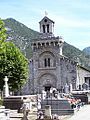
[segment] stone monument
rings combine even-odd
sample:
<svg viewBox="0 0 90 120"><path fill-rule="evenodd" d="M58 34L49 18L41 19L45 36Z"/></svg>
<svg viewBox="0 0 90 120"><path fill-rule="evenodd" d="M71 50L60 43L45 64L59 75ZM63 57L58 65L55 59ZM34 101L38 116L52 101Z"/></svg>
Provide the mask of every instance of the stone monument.
<svg viewBox="0 0 90 120"><path fill-rule="evenodd" d="M4 80L5 82L5 86L4 84L5 90L4 88L5 92L5 97L8 97L9 95L9 91L8 80L7 76L5 76Z"/></svg>
<svg viewBox="0 0 90 120"><path fill-rule="evenodd" d="M66 82L65 89L65 93L68 94L69 92L69 87Z"/></svg>

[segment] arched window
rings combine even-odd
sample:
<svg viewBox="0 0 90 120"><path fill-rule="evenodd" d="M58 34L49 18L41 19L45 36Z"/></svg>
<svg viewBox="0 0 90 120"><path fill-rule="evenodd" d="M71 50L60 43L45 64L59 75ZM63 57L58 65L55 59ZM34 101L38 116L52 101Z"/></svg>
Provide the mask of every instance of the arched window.
<svg viewBox="0 0 90 120"><path fill-rule="evenodd" d="M48 58L48 67L50 67L50 58Z"/></svg>
<svg viewBox="0 0 90 120"><path fill-rule="evenodd" d="M47 24L47 33L49 33L49 24Z"/></svg>
<svg viewBox="0 0 90 120"><path fill-rule="evenodd" d="M43 33L45 33L45 25L43 25Z"/></svg>
<svg viewBox="0 0 90 120"><path fill-rule="evenodd" d="M56 67L56 59L53 53L49 51L44 51L46 52L41 53L39 57L39 64L38 62L39 68L44 68L49 67L47 68L51 67L49 68ZM46 44L47 44L47 43L46 42Z"/></svg>
<svg viewBox="0 0 90 120"><path fill-rule="evenodd" d="M46 67L50 67L50 58L45 58L44 61L44 66Z"/></svg>
<svg viewBox="0 0 90 120"><path fill-rule="evenodd" d="M45 57L44 62L45 67L47 67L47 59Z"/></svg>

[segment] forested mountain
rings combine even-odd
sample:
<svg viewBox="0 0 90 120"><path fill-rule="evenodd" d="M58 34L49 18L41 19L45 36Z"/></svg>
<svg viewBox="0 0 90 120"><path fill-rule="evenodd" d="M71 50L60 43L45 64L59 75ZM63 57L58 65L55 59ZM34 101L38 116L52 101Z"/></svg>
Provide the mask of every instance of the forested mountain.
<svg viewBox="0 0 90 120"><path fill-rule="evenodd" d="M40 36L40 33L33 30L29 28L23 24L19 22L14 19L10 18L7 19L2 21L6 22L5 23L6 29L7 27L8 39L6 40L12 41L18 46L28 59L30 59L32 55L31 47L30 42L31 44L32 39L34 39ZM83 66L88 68L89 70L90 68L90 55L85 54L84 52L69 44L65 42L64 43L63 50L63 54L71 59L73 59L80 63Z"/></svg>

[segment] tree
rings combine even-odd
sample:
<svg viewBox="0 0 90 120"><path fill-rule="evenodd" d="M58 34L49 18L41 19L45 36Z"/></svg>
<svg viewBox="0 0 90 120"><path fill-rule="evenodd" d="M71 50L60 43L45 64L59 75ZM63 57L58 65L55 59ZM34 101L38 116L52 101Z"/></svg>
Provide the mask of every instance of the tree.
<svg viewBox="0 0 90 120"><path fill-rule="evenodd" d="M8 82L11 89L11 90L15 90L13 91L20 89L23 84L24 84L27 79L28 75L28 61L18 48L11 42L7 41L5 41L6 37L6 33L4 32L6 32L4 27L4 23L0 20L0 87L1 91L3 89L4 81L5 80L3 80L5 76L8 76L9 80Z"/></svg>
<svg viewBox="0 0 90 120"><path fill-rule="evenodd" d="M0 46L1 44L4 40L5 40L7 35L6 34L6 30L4 26L4 22L0 19Z"/></svg>

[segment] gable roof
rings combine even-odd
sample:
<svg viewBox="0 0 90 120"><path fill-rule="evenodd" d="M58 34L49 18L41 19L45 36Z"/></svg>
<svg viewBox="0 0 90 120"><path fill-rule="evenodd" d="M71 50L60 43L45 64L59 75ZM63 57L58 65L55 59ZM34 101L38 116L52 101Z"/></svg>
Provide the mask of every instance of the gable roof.
<svg viewBox="0 0 90 120"><path fill-rule="evenodd" d="M90 72L90 70L84 66L84 67L81 65L77 65L78 67L89 72Z"/></svg>
<svg viewBox="0 0 90 120"><path fill-rule="evenodd" d="M46 19L52 22L52 23L56 23L54 21L50 19L46 16L38 23L40 23L45 19Z"/></svg>

